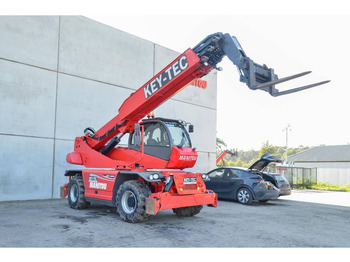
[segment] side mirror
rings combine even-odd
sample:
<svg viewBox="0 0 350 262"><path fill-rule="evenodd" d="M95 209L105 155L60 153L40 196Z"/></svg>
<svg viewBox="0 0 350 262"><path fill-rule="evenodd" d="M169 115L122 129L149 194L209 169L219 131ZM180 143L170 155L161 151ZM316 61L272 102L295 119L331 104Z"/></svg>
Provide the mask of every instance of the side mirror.
<svg viewBox="0 0 350 262"><path fill-rule="evenodd" d="M193 133L194 131L194 125L190 124L188 129L189 131L189 133Z"/></svg>

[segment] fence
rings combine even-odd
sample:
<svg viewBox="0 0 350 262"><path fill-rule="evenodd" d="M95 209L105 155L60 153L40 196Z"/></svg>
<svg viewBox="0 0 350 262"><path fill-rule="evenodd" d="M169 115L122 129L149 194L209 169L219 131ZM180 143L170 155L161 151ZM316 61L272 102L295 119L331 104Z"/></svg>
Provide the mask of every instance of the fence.
<svg viewBox="0 0 350 262"><path fill-rule="evenodd" d="M284 176L289 182L292 188L299 187L309 186L313 185L317 183L317 168L311 168L291 167L287 167L286 169L282 171Z"/></svg>

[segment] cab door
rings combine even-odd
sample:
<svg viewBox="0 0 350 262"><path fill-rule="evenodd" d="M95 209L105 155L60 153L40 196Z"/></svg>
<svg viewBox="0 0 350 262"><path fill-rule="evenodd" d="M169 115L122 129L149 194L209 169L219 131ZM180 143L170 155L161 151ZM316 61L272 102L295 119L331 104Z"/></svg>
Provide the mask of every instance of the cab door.
<svg viewBox="0 0 350 262"><path fill-rule="evenodd" d="M172 149L169 138L168 130L162 122L159 121L155 122L149 122L143 124L143 131L144 153L165 160L169 160L171 155ZM134 132L129 141L129 148L139 151L141 151L141 145L140 138L137 138L137 136L140 136L139 133L134 131Z"/></svg>

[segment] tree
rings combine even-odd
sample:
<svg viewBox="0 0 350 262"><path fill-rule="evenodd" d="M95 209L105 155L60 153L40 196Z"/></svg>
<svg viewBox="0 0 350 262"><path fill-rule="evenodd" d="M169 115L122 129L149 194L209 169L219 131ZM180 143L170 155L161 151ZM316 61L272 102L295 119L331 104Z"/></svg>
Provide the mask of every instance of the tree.
<svg viewBox="0 0 350 262"><path fill-rule="evenodd" d="M228 154L224 156L224 161L220 161L219 166L228 166L249 167L264 154L269 153L281 159L285 159L286 153L286 147L274 146L267 141L262 144L261 148L257 151L253 150L246 151L240 150L238 154L232 155ZM216 143L217 155L218 155L227 149L227 145L221 138L216 138ZM311 147L299 145L297 148L288 148L288 156L304 151ZM231 149L232 152L237 150Z"/></svg>
<svg viewBox="0 0 350 262"><path fill-rule="evenodd" d="M262 146L260 150L259 151L259 157L260 157L265 154L268 153L272 154L273 155L277 156L279 152L279 147L271 145L268 140L262 145Z"/></svg>
<svg viewBox="0 0 350 262"><path fill-rule="evenodd" d="M311 148L307 146L305 147L301 145L300 145L296 148L288 148L288 156L304 151L308 149L309 149ZM281 154L281 159L285 159L286 158L286 154L285 149L284 147L284 151L282 155Z"/></svg>
<svg viewBox="0 0 350 262"><path fill-rule="evenodd" d="M226 146L227 148L227 144L224 142L225 141L217 137L216 140L216 148L217 154L219 154L223 151Z"/></svg>

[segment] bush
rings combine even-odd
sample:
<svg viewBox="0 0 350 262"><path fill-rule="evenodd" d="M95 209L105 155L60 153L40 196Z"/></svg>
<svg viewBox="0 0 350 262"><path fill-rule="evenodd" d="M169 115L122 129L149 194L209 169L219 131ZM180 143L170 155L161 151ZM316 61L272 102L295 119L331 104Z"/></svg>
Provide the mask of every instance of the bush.
<svg viewBox="0 0 350 262"><path fill-rule="evenodd" d="M343 191L350 192L350 185L333 185L329 183L317 183L317 184L309 186L308 188L313 189L323 190L336 191Z"/></svg>

